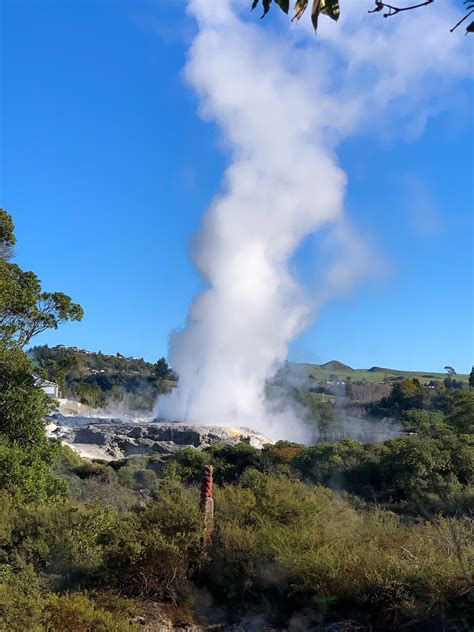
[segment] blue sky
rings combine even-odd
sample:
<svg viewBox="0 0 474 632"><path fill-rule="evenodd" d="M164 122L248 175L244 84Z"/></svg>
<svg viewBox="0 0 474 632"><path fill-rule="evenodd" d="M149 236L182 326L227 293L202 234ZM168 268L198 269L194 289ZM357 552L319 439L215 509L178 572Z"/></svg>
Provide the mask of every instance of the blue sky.
<svg viewBox="0 0 474 632"><path fill-rule="evenodd" d="M183 325L190 301L203 285L188 258L189 243L211 198L218 191L226 161L215 126L197 117L195 95L182 79L182 69L194 27L181 2L4 1L2 5L2 134L1 205L12 213L17 227L17 263L36 272L47 290L64 290L85 307L85 319L38 337L37 343L61 343L151 359L166 355L169 332ZM325 304L314 326L291 345L291 360L321 362L337 358L357 368L378 365L409 369L441 370L446 363L466 373L473 362L473 146L472 87L464 86L444 112L430 119L422 136L409 140L380 140L362 134L341 144L338 157L349 178L346 205L351 222L373 241L388 263L391 272L376 282L364 283L350 295ZM299 275L309 286L318 245L315 239L307 239L294 260Z"/></svg>

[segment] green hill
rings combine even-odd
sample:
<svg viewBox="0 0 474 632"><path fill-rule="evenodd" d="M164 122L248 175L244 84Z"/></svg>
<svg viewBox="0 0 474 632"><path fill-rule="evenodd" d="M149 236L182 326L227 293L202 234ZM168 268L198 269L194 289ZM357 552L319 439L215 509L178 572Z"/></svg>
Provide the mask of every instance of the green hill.
<svg viewBox="0 0 474 632"><path fill-rule="evenodd" d="M351 367L336 360L333 360L319 366L321 369L333 372L352 372L353 370Z"/></svg>
<svg viewBox="0 0 474 632"><path fill-rule="evenodd" d="M374 366L368 369L354 369L347 365L341 362L333 360L324 364L306 364L309 375L316 380L324 381L329 379L331 375L337 375L341 380L350 377L352 381L387 382L391 382L406 378L417 378L423 383L427 383L433 380L442 380L446 377L446 373L425 371L407 371L396 369ZM469 374L457 374L452 377L468 384Z"/></svg>

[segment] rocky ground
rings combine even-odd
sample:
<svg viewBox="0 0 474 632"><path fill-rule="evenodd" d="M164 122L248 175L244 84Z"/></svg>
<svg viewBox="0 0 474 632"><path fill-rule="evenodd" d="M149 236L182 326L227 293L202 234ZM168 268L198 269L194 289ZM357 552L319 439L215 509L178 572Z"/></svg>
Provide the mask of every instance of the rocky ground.
<svg viewBox="0 0 474 632"><path fill-rule="evenodd" d="M216 443L231 445L244 442L256 448L261 448L266 444L274 443L271 439L248 428L244 428L196 425L181 422L139 421L125 421L115 418L93 417L56 414L47 417L47 431L50 436L59 438L84 458L110 460L115 460L134 455L149 454L154 452L168 453L180 448L191 447L202 449Z"/></svg>

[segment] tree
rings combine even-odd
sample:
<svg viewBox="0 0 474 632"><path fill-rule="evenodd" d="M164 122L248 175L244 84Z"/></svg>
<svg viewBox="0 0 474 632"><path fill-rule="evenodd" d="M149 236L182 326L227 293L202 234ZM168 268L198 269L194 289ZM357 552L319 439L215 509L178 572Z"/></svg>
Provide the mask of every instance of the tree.
<svg viewBox="0 0 474 632"><path fill-rule="evenodd" d="M14 224L12 218L5 210L0 208L0 260L8 260L13 254L13 248L16 242L16 239L14 235Z"/></svg>
<svg viewBox="0 0 474 632"><path fill-rule="evenodd" d="M347 379L349 380L346 380L345 389L345 395L348 399L352 400L354 396L354 393L352 381L352 380Z"/></svg>
<svg viewBox="0 0 474 632"><path fill-rule="evenodd" d="M35 445L28 448L21 447L17 444L10 445L4 440L0 439L0 489L20 494L22 499L27 502L44 502L48 500L54 500L64 497L67 490L67 484L65 480L55 475L52 468L59 456L60 450L60 443L50 444L44 442L39 445Z"/></svg>
<svg viewBox="0 0 474 632"><path fill-rule="evenodd" d="M71 298L62 292L43 292L38 278L33 272L21 270L19 266L2 259L0 263L0 342L11 348L22 348L28 344L34 336L50 328L56 329L60 324L69 320L78 321L83 318L83 310L81 306L72 302Z"/></svg>
<svg viewBox="0 0 474 632"><path fill-rule="evenodd" d="M472 388L474 388L474 366L473 366L470 373L469 378L469 386Z"/></svg>
<svg viewBox="0 0 474 632"><path fill-rule="evenodd" d="M79 367L78 355L69 349L65 349L59 353L56 359L39 359L39 366L46 371L47 378L57 384L62 388L65 386L66 376Z"/></svg>
<svg viewBox="0 0 474 632"><path fill-rule="evenodd" d="M450 366L445 366L444 369L447 373L447 374L451 376L456 375L456 372L454 368Z"/></svg>
<svg viewBox="0 0 474 632"><path fill-rule="evenodd" d="M458 393L455 398L451 409L447 417L447 423L455 432L464 434L470 434L474 433L474 390L465 390Z"/></svg>
<svg viewBox="0 0 474 632"><path fill-rule="evenodd" d="M162 357L154 364L154 375L159 379L169 379L170 374L171 370L168 363L164 357Z"/></svg>
<svg viewBox="0 0 474 632"><path fill-rule="evenodd" d="M443 414L438 411L431 411L419 409L410 409L403 412L401 418L402 427L406 430L414 432L419 432L427 434L434 434L445 426Z"/></svg>
<svg viewBox="0 0 474 632"><path fill-rule="evenodd" d="M425 436L403 437L388 441L383 446L380 464L382 479L382 495L386 498L397 502L407 500L417 504L421 507L428 508L435 495L447 498L450 494L455 493L458 487L472 481L472 452L466 444L453 435L448 435L440 439Z"/></svg>
<svg viewBox="0 0 474 632"><path fill-rule="evenodd" d="M417 378L408 378L393 384L391 393L388 397L384 397L379 403L374 405L374 412L377 414L387 414L391 416L398 417L405 411L411 409L423 409L425 403L429 396Z"/></svg>
<svg viewBox="0 0 474 632"><path fill-rule="evenodd" d="M1 448L0 469L0 488L5 488L9 491L17 490L24 494L27 500L43 499L49 495L48 486L55 484L50 474L55 457L55 447L46 437L43 418L50 409L52 401L37 384L38 369L33 360L21 349L34 335L50 327L55 328L64 320L81 320L83 309L63 293L43 293L39 280L33 272L25 272L17 265L9 262L15 242L14 224L10 215L2 209L0 213L0 444Z"/></svg>
<svg viewBox="0 0 474 632"><path fill-rule="evenodd" d="M391 17L403 12L418 9L433 4L435 0L412 0L411 4L399 6L390 4L382 0L374 0L375 6L369 13L382 13L384 18ZM325 15L336 21L340 18L340 5L339 0L313 0L311 4L311 20L316 33L320 14ZM294 7L294 13L292 21L298 21L302 16L310 4L309 0L296 0ZM474 3L470 0L463 0L467 12L465 17L458 21L458 23L451 28L451 32L458 28L468 17L474 13ZM290 0L275 0L275 2L285 14L289 14ZM262 19L267 14L270 9L272 4L272 0L261 0L263 12ZM470 33L474 32L474 21L471 21L466 28L466 33ZM252 0L252 10L256 8L259 4L260 0Z"/></svg>
<svg viewBox="0 0 474 632"><path fill-rule="evenodd" d="M0 343L11 348L21 348L28 344L33 336L44 331L49 328L57 328L60 323L70 320L81 320L83 316L82 306L73 303L70 297L60 292L43 292L38 277L32 272L22 270L18 265L8 262L13 254L13 248L16 242L13 219L4 209L0 209Z"/></svg>
<svg viewBox="0 0 474 632"><path fill-rule="evenodd" d="M106 403L106 399L104 394L100 387L94 384L90 384L86 382L81 382L74 387L74 394L78 397L80 402L93 408L99 408L104 407Z"/></svg>
<svg viewBox="0 0 474 632"><path fill-rule="evenodd" d="M0 345L0 435L6 437L8 441L17 443L22 446L30 446L40 443L44 440L43 419L52 401L37 385L33 374L34 368L34 363L25 353L18 349L9 350Z"/></svg>

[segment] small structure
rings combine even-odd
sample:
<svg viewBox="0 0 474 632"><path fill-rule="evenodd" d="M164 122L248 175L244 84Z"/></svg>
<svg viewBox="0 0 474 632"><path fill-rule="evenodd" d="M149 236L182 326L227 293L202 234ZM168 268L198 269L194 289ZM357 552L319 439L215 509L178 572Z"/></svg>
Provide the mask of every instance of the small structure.
<svg viewBox="0 0 474 632"><path fill-rule="evenodd" d="M36 379L36 385L40 387L46 394L55 399L59 399L59 389L58 385L53 382L39 378Z"/></svg>
<svg viewBox="0 0 474 632"><path fill-rule="evenodd" d="M204 516L204 534L203 547L206 553L210 545L213 531L214 515L214 504L212 495L213 485L213 469L212 465L205 466L201 485L201 510Z"/></svg>

